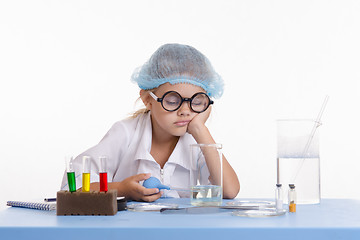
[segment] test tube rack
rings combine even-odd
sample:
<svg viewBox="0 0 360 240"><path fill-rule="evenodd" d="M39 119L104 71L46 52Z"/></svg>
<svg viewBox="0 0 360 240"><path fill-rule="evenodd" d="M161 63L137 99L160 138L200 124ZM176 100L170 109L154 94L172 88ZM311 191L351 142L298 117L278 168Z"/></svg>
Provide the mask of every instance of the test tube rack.
<svg viewBox="0 0 360 240"><path fill-rule="evenodd" d="M93 191L87 192L82 192L78 190L77 192L61 191L57 191L57 205L56 207L58 216L65 216L88 215L114 215L118 212L117 201L117 190L110 190L106 192Z"/></svg>

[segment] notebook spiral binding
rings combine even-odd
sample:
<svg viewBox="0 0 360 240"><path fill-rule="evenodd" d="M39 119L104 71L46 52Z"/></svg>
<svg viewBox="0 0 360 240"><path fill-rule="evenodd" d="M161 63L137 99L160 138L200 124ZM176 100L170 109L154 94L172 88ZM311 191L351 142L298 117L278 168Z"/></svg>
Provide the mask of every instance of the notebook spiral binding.
<svg viewBox="0 0 360 240"><path fill-rule="evenodd" d="M34 209L43 210L47 211L56 210L56 204L54 203L48 203L30 202L12 201L7 201L7 206L18 207Z"/></svg>

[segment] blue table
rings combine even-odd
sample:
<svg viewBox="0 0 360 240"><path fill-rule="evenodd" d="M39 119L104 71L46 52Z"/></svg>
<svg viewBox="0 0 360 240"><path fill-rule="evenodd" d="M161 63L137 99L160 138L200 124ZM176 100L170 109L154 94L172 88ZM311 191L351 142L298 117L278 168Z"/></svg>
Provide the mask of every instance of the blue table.
<svg viewBox="0 0 360 240"><path fill-rule="evenodd" d="M278 217L258 218L251 218L232 216L230 212L226 212L207 214L162 214L158 212L139 212L123 211L114 216L56 216L55 211L46 211L18 208L13 207L0 211L0 239L63 239L142 239L179 239L183 240L192 239L215 239L219 240L228 239L308 239L327 239L360 239L360 200L323 199L320 205L297 205L297 212ZM157 202L166 202L177 203L182 207L190 206L189 199L161 199Z"/></svg>

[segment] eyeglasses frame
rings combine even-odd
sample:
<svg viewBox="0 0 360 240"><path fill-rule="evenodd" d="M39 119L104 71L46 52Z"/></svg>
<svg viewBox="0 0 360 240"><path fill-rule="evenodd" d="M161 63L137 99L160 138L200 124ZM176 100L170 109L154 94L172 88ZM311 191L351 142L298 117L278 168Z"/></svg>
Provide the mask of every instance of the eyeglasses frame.
<svg viewBox="0 0 360 240"><path fill-rule="evenodd" d="M195 93L191 98L183 98L178 92L174 91L167 91L169 92L165 92L161 98L157 97L153 92L149 92L150 95L158 102L160 102L164 110L171 112L176 111L182 106L183 102L189 102L190 104L190 109L194 112L199 113L204 112L208 109L210 105L214 104L214 101L210 99L210 98L206 93L202 92ZM173 110L169 110L164 107L163 102L164 97L168 94L170 94L171 93L175 93L179 95L181 99L181 102L177 108ZM209 103L207 107L202 111L201 112L197 111L195 111L192 107L192 101L198 94L202 94L204 95L209 99Z"/></svg>

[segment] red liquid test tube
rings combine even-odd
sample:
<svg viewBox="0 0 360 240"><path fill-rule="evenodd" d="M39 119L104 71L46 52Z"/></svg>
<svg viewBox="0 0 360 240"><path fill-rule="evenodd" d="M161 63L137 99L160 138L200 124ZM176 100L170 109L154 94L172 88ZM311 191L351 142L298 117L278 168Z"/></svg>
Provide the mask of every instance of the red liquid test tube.
<svg viewBox="0 0 360 240"><path fill-rule="evenodd" d="M107 192L108 190L107 172L103 172L101 173L100 174L100 191L103 192Z"/></svg>
<svg viewBox="0 0 360 240"><path fill-rule="evenodd" d="M107 170L107 157L103 156L102 156L99 158L100 162L100 169L99 173L100 179L100 192L107 192L108 190Z"/></svg>

